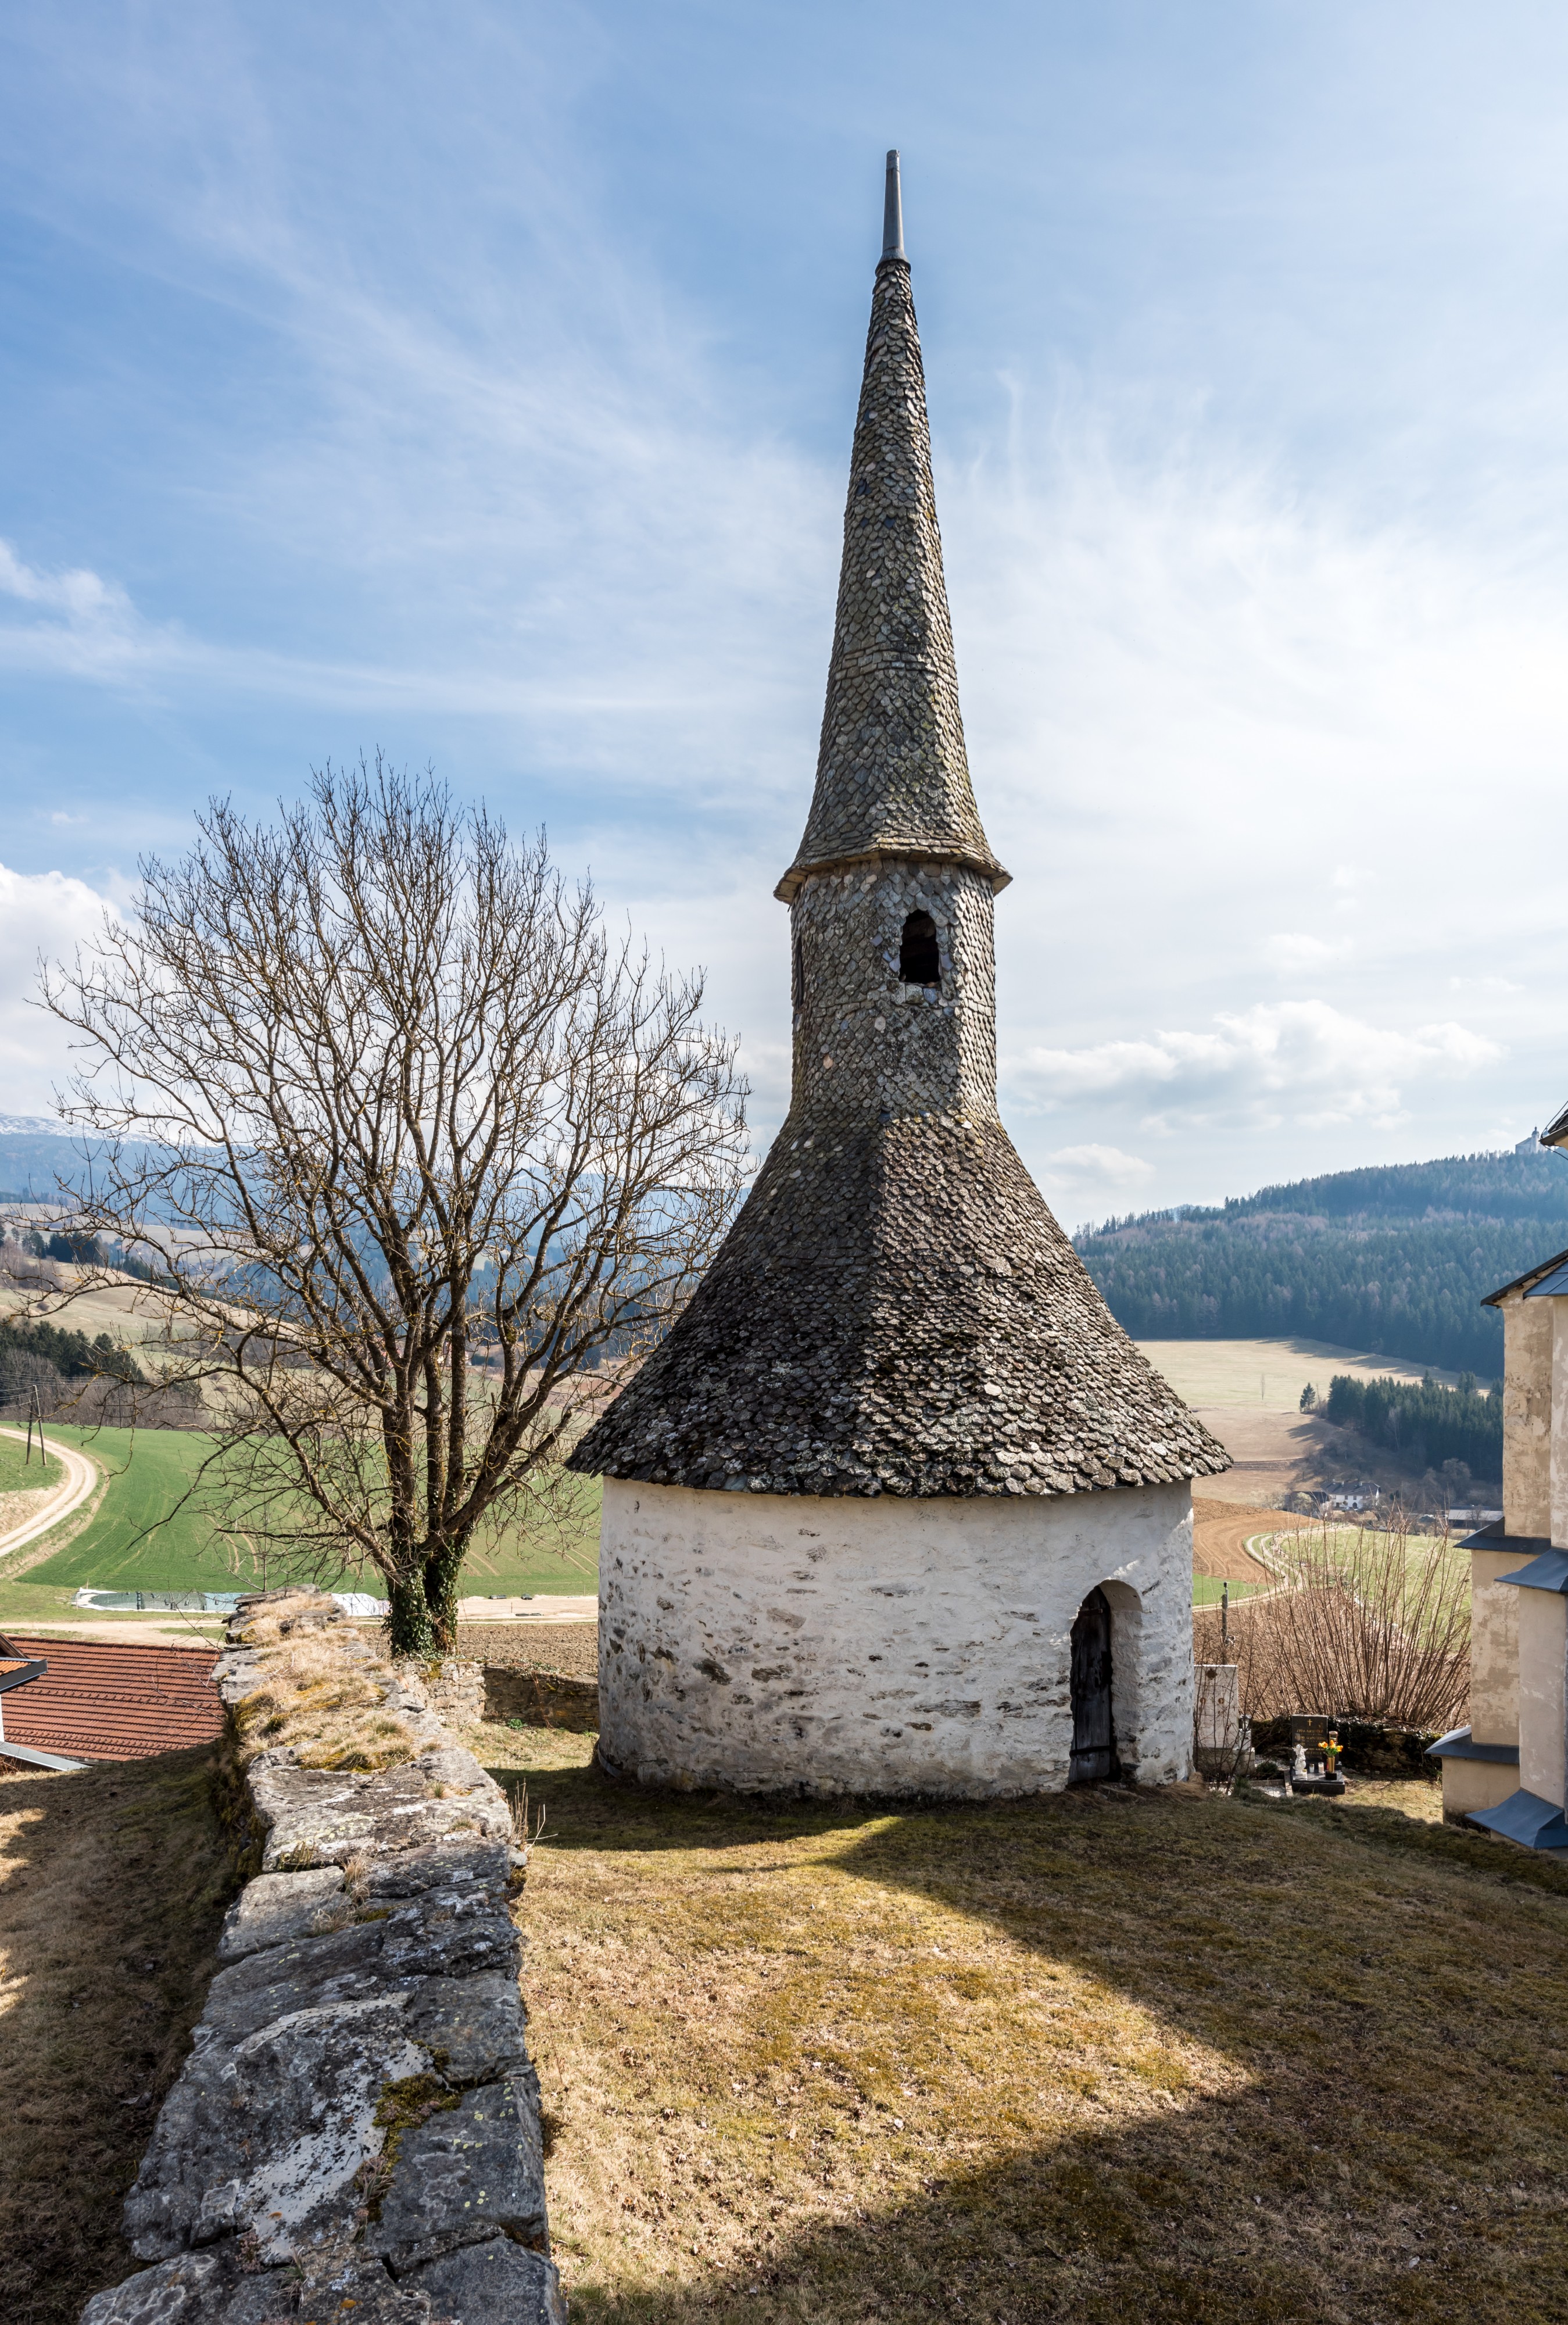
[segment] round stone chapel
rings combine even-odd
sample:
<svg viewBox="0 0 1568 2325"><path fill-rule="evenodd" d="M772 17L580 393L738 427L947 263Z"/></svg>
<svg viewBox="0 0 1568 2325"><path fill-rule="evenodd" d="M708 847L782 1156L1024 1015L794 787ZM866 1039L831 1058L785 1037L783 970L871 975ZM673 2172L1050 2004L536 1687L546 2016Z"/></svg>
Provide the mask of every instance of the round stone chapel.
<svg viewBox="0 0 1568 2325"><path fill-rule="evenodd" d="M1193 1718L1191 1479L1225 1469L1230 1459L1117 1325L1012 1147L997 1114L992 905L1009 877L988 846L968 773L932 479L925 390L894 154L853 442L839 595L815 791L799 849L775 893L789 908L794 1037L791 1107L733 1229L687 1309L576 1450L570 1467L604 1477L600 1601L601 1760L644 1783L823 1794L1010 1795L1118 1776L1158 1785L1190 1773Z"/></svg>

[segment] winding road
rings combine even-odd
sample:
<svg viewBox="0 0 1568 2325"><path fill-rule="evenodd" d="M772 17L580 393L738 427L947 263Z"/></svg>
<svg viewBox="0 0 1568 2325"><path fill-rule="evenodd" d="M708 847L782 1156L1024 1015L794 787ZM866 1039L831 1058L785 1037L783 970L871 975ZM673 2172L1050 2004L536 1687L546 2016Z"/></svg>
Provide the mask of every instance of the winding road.
<svg viewBox="0 0 1568 2325"><path fill-rule="evenodd" d="M66 1475L59 1486L39 1497L32 1508L19 1524L0 1533L0 1557L24 1547L82 1505L97 1488L101 1474L97 1464L86 1454L56 1440L47 1450L63 1464ZM6 1428L0 1434L25 1443L25 1431Z"/></svg>

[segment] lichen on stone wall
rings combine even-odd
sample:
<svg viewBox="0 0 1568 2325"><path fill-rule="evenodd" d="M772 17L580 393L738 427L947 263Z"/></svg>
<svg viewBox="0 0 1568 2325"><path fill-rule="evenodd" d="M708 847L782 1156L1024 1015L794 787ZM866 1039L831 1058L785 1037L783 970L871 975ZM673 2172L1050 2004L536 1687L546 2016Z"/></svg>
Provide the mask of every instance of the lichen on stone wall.
<svg viewBox="0 0 1568 2325"><path fill-rule="evenodd" d="M126 2206L126 2230L144 2270L87 2304L82 2325L231 2325L338 2313L397 2325L458 2315L471 2325L559 2325L565 2314L549 2252L538 2093L518 1980L520 1942L508 1907L523 1866L506 1797L467 1752L456 1747L418 1690L320 1594L290 1590L244 1602L216 1676L230 1718L229 1777L254 1870L226 1921L216 1976L190 2057L163 2107Z"/></svg>

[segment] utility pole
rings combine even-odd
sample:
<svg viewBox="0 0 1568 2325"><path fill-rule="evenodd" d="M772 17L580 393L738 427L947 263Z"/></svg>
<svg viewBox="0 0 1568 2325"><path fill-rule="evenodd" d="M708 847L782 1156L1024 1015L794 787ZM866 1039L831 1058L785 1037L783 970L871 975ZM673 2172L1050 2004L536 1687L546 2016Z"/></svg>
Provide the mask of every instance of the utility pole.
<svg viewBox="0 0 1568 2325"><path fill-rule="evenodd" d="M32 1448L32 1432L36 1422L41 1461L47 1470L47 1450L44 1440L41 1407L36 1383L31 1385L26 1449L23 1466L30 1466Z"/></svg>

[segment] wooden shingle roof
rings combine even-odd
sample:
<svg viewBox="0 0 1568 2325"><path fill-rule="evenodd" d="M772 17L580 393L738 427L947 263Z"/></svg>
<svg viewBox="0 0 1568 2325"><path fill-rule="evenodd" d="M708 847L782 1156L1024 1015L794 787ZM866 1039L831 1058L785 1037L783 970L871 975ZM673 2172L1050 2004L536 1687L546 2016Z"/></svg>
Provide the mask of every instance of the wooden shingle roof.
<svg viewBox="0 0 1568 2325"><path fill-rule="evenodd" d="M877 271L851 468L838 603L813 799L800 848L775 893L789 902L812 870L894 857L968 865L1000 888L1008 881L982 826L967 760L932 475L924 376L909 264L884 259Z"/></svg>
<svg viewBox="0 0 1568 2325"><path fill-rule="evenodd" d="M687 1309L568 1459L574 1470L710 1490L835 1496L1061 1495L1184 1480L1227 1469L1230 1458L1117 1324L996 1117L992 899L1006 879L982 827L966 757L932 481L923 372L907 261L896 255L878 267L845 516L841 585L815 792L801 846L778 892L791 906L798 970L792 1108L728 1237ZM898 935L914 893L920 883L921 917L945 912L947 970L906 977ZM892 940L881 968L871 923L885 907Z"/></svg>

